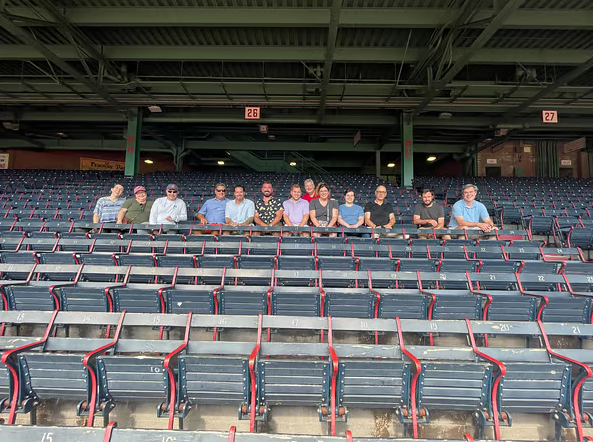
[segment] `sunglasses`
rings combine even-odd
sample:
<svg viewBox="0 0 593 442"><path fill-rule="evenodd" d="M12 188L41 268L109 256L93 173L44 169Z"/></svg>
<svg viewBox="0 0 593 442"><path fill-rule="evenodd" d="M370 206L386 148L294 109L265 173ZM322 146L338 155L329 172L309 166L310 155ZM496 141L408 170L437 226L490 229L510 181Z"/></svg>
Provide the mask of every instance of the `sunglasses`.
<svg viewBox="0 0 593 442"><path fill-rule="evenodd" d="M226 189L215 189L216 192L226 192Z"/></svg>
<svg viewBox="0 0 593 442"><path fill-rule="evenodd" d="M177 191L173 190L168 190L167 193L175 193L173 194L179 193Z"/></svg>

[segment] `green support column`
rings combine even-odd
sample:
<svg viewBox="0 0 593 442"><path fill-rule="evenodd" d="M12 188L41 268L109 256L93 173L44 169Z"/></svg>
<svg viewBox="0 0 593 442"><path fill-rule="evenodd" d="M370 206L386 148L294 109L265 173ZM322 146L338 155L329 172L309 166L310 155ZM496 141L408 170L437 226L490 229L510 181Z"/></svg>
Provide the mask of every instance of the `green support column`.
<svg viewBox="0 0 593 442"><path fill-rule="evenodd" d="M413 160L414 156L413 139L413 125L409 113L402 112L401 117L401 175L401 180L400 187L411 188L413 184L414 172L414 165Z"/></svg>
<svg viewBox="0 0 593 442"><path fill-rule="evenodd" d="M380 177L381 175L381 151L376 151L376 177Z"/></svg>
<svg viewBox="0 0 593 442"><path fill-rule="evenodd" d="M180 147L181 148L176 148L173 152L174 159L174 163L176 170L176 172L182 172L183 170L183 158L189 154L184 148Z"/></svg>
<svg viewBox="0 0 593 442"><path fill-rule="evenodd" d="M142 125L142 110L140 108L128 111L127 141L125 163L125 176L136 176L139 172Z"/></svg>

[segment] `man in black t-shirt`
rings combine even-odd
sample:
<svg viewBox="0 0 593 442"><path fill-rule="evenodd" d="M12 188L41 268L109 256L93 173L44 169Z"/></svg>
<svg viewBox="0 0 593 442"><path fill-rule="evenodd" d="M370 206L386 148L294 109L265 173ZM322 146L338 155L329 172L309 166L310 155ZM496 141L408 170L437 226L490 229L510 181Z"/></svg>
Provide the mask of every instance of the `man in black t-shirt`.
<svg viewBox="0 0 593 442"><path fill-rule="evenodd" d="M421 194L422 202L416 205L413 217L413 223L418 225L419 229L444 229L444 211L443 207L434 201L434 192L429 189L424 189ZM428 235L420 235L423 237L428 237Z"/></svg>
<svg viewBox="0 0 593 442"><path fill-rule="evenodd" d="M375 200L367 203L364 208L365 216L365 223L368 227L375 228L392 228L395 223L395 216L393 208L390 204L385 201L385 199L387 192L385 186L381 185L377 187L375 192L376 198ZM393 236L393 234L387 234L387 236Z"/></svg>

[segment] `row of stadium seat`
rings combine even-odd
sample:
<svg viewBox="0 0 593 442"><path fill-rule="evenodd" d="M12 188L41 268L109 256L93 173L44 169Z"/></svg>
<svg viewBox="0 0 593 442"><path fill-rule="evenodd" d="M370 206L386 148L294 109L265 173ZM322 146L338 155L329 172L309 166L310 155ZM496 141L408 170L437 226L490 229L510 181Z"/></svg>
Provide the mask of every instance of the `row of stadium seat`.
<svg viewBox="0 0 593 442"><path fill-rule="evenodd" d="M200 268L218 268L291 269L311 270L322 269L404 271L476 271L534 273L590 273L592 264L583 260L582 252L578 249L555 249L538 247L433 245L417 246L361 244L340 244L322 243L318 244L209 242L98 240L62 240L58 249L53 242L38 243L43 240L31 240L32 244L13 250L9 246L7 251L0 251L0 262L7 264L78 264L163 267ZM13 278L8 274L1 277L8 279Z"/></svg>
<svg viewBox="0 0 593 442"><path fill-rule="evenodd" d="M585 339L593 337L593 325L469 321L423 321L400 319L356 319L255 316L154 315L73 313L57 312L0 313L0 322L14 324L46 324L44 337L21 337L17 348L10 337L0 337L1 360L6 369L0 379L0 396L11 399L2 403L8 413L7 424L14 423L16 413L30 413L44 400L57 399L79 402L71 411L88 418L87 426L93 426L95 415L103 416L106 424L110 412L118 403L140 401L156 404L158 417L169 417L170 430L177 418L180 424L196 405L233 405L239 410L239 419L249 420L251 432L257 431L257 423L268 420L270 410L279 407L313 406L318 409L320 422L328 422L330 435L335 435L337 426L360 408L390 410L404 426L405 433L418 437L418 424L430 424L430 412L440 410L469 412L473 414L478 432L493 427L496 440L500 438L500 426L511 426L513 412L548 414L555 423L558 441L564 428L577 428L578 439L583 441L583 425L589 425L593 409L592 350L551 349L549 336ZM152 328L155 324L185 330L183 340L140 340L121 338L122 330L128 326ZM106 338L65 338L53 337L59 324L69 327L108 325L116 329L112 338L108 330ZM497 348L477 345L485 336L538 337L544 348ZM470 346L441 347L432 345L407 345L404 333L465 337ZM395 343L378 345L335 343L334 332L380 333L394 337ZM320 342L274 342L274 336L282 330L320 332ZM219 340L220 328L256 331L256 341L239 342ZM190 335L195 328L215 329L213 341L193 340Z"/></svg>
<svg viewBox="0 0 593 442"><path fill-rule="evenodd" d="M593 277L589 274L565 274L426 272L311 270L202 269L99 266L47 265L17 266L0 263L0 272L23 278L3 281L0 288L3 309L19 311L46 310L113 312L125 310L136 313L192 313L241 315L262 313L273 315L325 316L374 318L459 319L509 320L592 323Z"/></svg>

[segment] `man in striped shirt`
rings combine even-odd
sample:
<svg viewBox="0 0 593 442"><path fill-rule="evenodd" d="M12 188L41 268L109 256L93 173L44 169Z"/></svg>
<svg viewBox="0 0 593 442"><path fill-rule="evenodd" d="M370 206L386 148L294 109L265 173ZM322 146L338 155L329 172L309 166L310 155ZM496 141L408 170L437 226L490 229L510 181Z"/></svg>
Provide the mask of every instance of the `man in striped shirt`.
<svg viewBox="0 0 593 442"><path fill-rule="evenodd" d="M126 199L122 196L124 192L122 184L116 183L111 190L111 196L99 198L95 207L93 214L93 223L114 223L117 221L118 213Z"/></svg>

